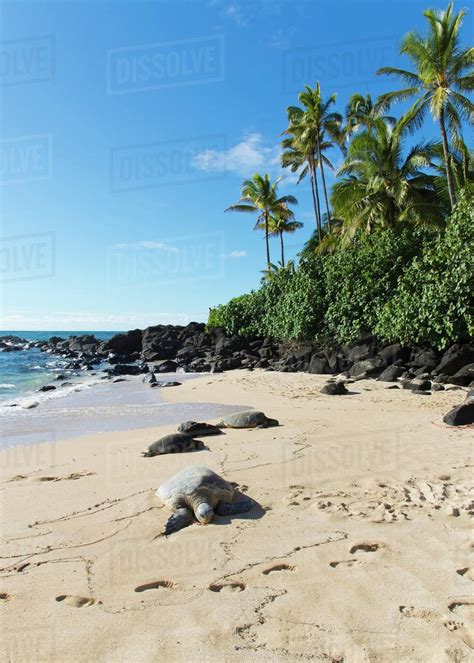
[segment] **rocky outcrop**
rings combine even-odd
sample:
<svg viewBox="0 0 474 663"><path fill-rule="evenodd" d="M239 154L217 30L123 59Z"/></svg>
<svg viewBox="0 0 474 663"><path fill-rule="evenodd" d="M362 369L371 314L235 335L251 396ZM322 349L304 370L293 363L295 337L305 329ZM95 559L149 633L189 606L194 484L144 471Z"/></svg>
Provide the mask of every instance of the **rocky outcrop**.
<svg viewBox="0 0 474 663"><path fill-rule="evenodd" d="M301 371L315 374L334 375L343 374L356 380L373 377L381 381L401 383L415 393L431 393L437 385L454 384L460 387L474 387L474 346L469 344L455 344L443 353L428 347L405 347L398 343L385 344L372 335L367 335L350 344L325 346L306 341L278 342L271 338L247 337L229 334L222 327L207 329L204 323L192 322L185 326L173 325L157 325L117 334L107 341L101 341L91 334L76 335L65 339L53 337L46 341L29 342L16 336L0 337L0 349L7 352L32 347L68 359L64 371L93 370L102 361L107 361L111 367L107 370L110 376L137 375L152 369L156 374L175 372L219 372L232 370L260 368L271 371L294 372Z"/></svg>
<svg viewBox="0 0 474 663"><path fill-rule="evenodd" d="M135 353L139 354L142 349L142 336L143 332L139 329L135 329L124 333L117 334L107 341L101 344L102 351L109 351L125 357L129 357Z"/></svg>

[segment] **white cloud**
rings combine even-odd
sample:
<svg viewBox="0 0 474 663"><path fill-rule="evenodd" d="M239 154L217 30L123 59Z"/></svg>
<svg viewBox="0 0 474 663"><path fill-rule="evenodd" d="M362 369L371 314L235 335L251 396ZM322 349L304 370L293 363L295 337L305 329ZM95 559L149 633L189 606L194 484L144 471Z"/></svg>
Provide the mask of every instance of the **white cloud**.
<svg viewBox="0 0 474 663"><path fill-rule="evenodd" d="M247 18L242 9L238 4L233 3L225 8L222 13L223 15L232 20L240 27L248 27L248 22Z"/></svg>
<svg viewBox="0 0 474 663"><path fill-rule="evenodd" d="M246 257L248 253L244 250L234 250L228 254L224 254L224 257L233 258L239 258Z"/></svg>
<svg viewBox="0 0 474 663"><path fill-rule="evenodd" d="M145 249L158 250L175 253L179 252L179 248L171 246L165 243L153 241L137 241L135 242L125 243L121 243L113 245L111 249Z"/></svg>
<svg viewBox="0 0 474 663"><path fill-rule="evenodd" d="M268 46L280 50L285 50L290 48L292 41L292 39L296 31L296 27L285 27L285 29L279 29L274 32L270 37L267 42Z"/></svg>
<svg viewBox="0 0 474 663"><path fill-rule="evenodd" d="M272 172L279 171L280 146L265 146L261 133L254 132L247 135L243 140L227 150L219 150L207 149L195 156L194 166L203 171L230 172L244 177L248 177L257 171Z"/></svg>

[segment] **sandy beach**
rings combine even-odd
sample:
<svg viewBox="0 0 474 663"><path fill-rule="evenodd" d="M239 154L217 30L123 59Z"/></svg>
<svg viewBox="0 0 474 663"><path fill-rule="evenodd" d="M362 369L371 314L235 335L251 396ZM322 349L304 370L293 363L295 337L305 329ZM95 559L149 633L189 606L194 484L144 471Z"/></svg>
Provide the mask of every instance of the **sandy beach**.
<svg viewBox="0 0 474 663"><path fill-rule="evenodd" d="M349 396L328 396L318 393L326 378L310 374L236 371L193 379L161 395L170 402L203 402L254 406L280 421L278 429L226 430L224 435L204 439L208 450L143 459L139 453L160 436L176 429L172 426L92 434L53 443L20 446L1 452L1 507L2 527L0 601L3 661L243 661L448 662L474 661L474 567L469 492L473 485L473 428L447 428L441 416L466 397L460 388L421 396L407 391L386 389L386 384L365 380L351 383ZM190 464L206 465L231 481L258 503L251 513L218 519L206 527L195 524L167 538L160 535L169 514L155 495L156 488L176 471Z"/></svg>

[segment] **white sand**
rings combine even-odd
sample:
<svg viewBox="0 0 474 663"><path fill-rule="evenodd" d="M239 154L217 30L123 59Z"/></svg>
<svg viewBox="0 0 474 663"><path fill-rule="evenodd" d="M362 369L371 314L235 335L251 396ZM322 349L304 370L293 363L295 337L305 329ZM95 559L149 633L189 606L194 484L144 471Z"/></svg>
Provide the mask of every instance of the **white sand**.
<svg viewBox="0 0 474 663"><path fill-rule="evenodd" d="M225 435L204 439L209 451L142 459L140 451L173 426L91 435L56 443L17 447L0 453L2 526L0 597L1 661L218 661L361 661L461 662L474 660L474 553L468 491L473 486L473 429L450 429L442 426L442 414L465 397L461 390L419 396L368 380L351 385L352 396L322 396L323 376L240 371L196 379L164 394L170 400L250 404L281 420L281 427L262 430L226 430ZM188 463L206 465L238 484L261 505L242 517L218 518L208 527L194 525L168 538L159 536L169 515L154 495L157 486Z"/></svg>

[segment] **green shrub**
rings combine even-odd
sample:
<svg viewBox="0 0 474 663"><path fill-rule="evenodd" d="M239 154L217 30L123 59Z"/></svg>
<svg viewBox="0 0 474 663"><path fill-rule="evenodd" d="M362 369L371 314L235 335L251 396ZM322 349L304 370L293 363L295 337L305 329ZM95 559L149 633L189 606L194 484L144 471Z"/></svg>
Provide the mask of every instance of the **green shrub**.
<svg viewBox="0 0 474 663"><path fill-rule="evenodd" d="M381 309L396 288L399 277L422 246L425 238L421 231L406 228L381 230L370 235L360 235L350 247L326 256L324 266L326 295L325 334L341 343L350 342L374 330Z"/></svg>
<svg viewBox="0 0 474 663"><path fill-rule="evenodd" d="M261 320L264 316L265 310L263 299L263 294L261 290L257 290L232 299L227 303L210 309L207 325L209 328L221 326L225 328L228 333L232 334L247 335L252 336L261 334Z"/></svg>
<svg viewBox="0 0 474 663"><path fill-rule="evenodd" d="M465 192L447 222L446 230L416 258L402 276L393 297L385 304L380 313L378 322L374 328L380 337L389 341L396 340L406 344L427 343L439 349L443 349L454 342L471 338L474 334L473 298L474 286L474 233L473 214L474 208L472 196Z"/></svg>
<svg viewBox="0 0 474 663"><path fill-rule="evenodd" d="M263 321L264 333L280 340L306 339L313 340L323 328L324 310L324 287L323 264L321 258L317 257L311 260L302 261L295 273L290 275L284 275L279 283L276 278L264 286L265 293L266 313Z"/></svg>

